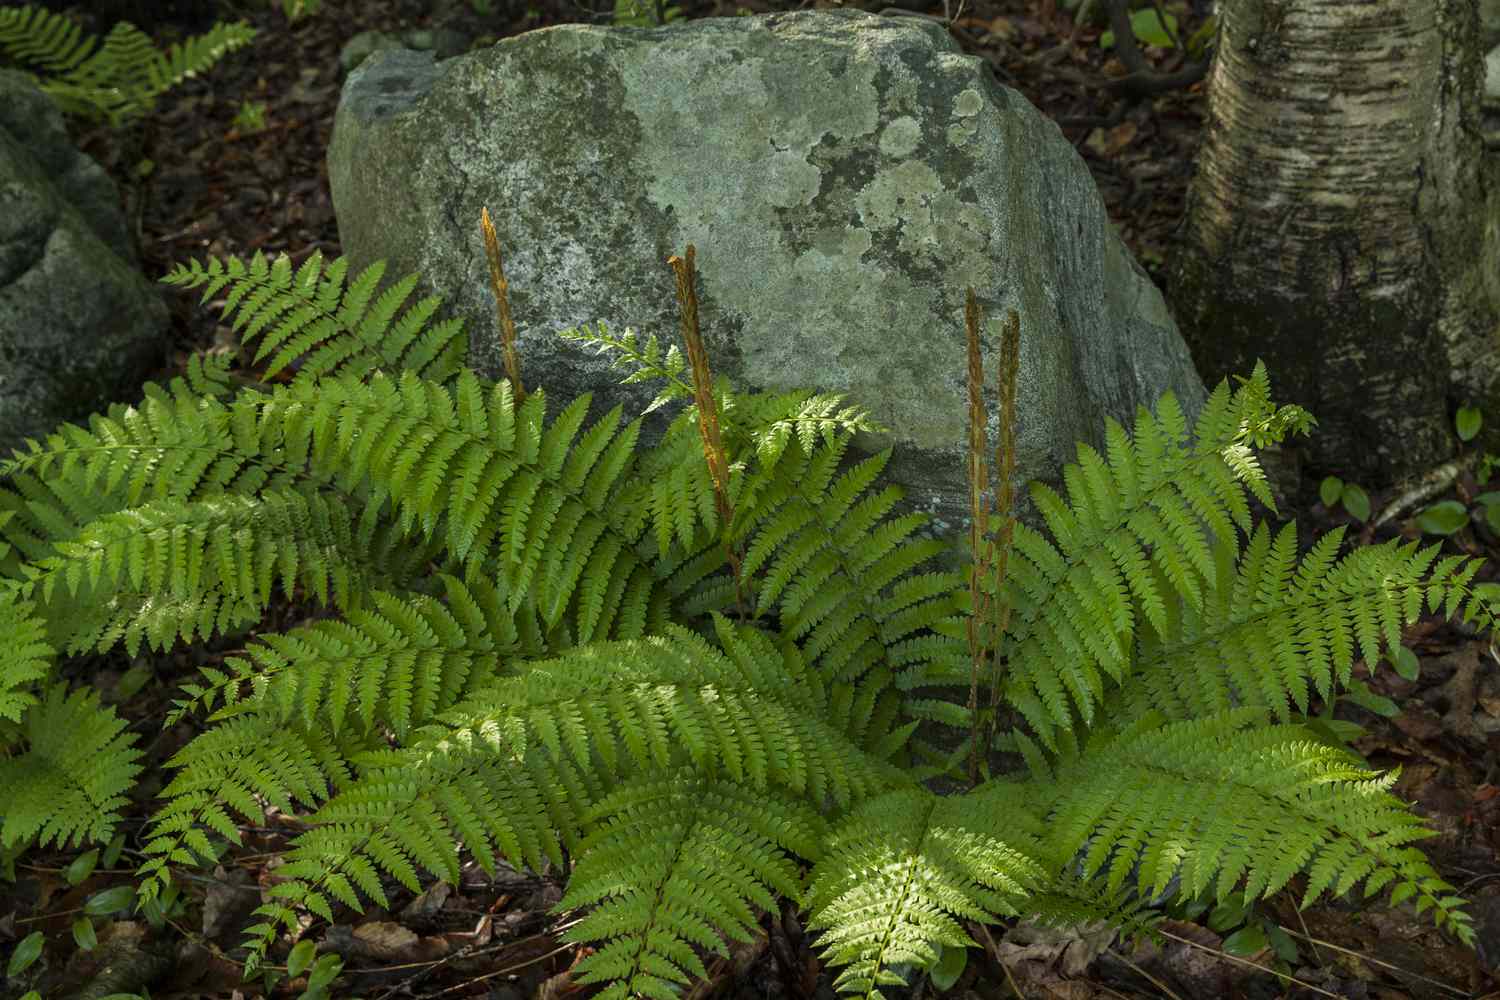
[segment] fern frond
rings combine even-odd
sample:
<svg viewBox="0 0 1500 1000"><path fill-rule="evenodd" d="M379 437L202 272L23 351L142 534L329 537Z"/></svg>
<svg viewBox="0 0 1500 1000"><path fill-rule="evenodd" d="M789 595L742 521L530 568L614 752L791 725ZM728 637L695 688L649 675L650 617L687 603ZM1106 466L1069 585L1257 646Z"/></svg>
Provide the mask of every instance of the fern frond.
<svg viewBox="0 0 1500 1000"><path fill-rule="evenodd" d="M835 432L876 431L885 429L869 421L864 409L852 406L839 409L843 397L836 394L816 394L807 389L785 393L736 394L726 377L718 376L712 394L720 416L725 450L730 457L756 455L763 470L775 466L787 441L795 435L809 454L819 436L833 449ZM713 483L702 455L696 405L689 405L676 417L656 448L638 458L638 476L649 485L649 498L640 509L649 513L659 552L666 553L675 539L686 548L695 549L697 525L711 538L717 536L720 526L713 498ZM670 347L664 360L655 334L649 337L644 347L638 347L635 331L627 328L622 337L611 337L605 324L599 321L592 330L589 325L558 331L558 337L620 354L611 364L635 368L620 384L627 384L658 378L668 383L642 414L649 413L675 399L694 399L692 382L681 377L688 364L676 344ZM730 473L744 472L746 463L731 461ZM737 495L742 484L732 478L731 495Z"/></svg>
<svg viewBox="0 0 1500 1000"><path fill-rule="evenodd" d="M1398 772L1378 775L1352 754L1320 742L1301 726L1265 725L1265 710L1248 706L1193 720L1163 724L1158 716L1145 716L1110 738L1099 737L1059 766L1054 781L1038 783L1038 805L1053 801L1049 838L1062 853L1081 853L1080 875L1087 879L1104 872L1107 892L1118 892L1138 862L1142 885L1158 896L1178 873L1189 898L1212 889L1221 903L1241 885L1249 898L1271 896L1302 870L1311 875L1302 906L1330 887L1340 894L1364 880L1368 896L1394 880L1393 904L1415 894L1422 909L1435 905L1438 922L1466 940L1473 936L1460 902L1410 842L1435 834L1388 792Z"/></svg>
<svg viewBox="0 0 1500 1000"><path fill-rule="evenodd" d="M907 963L926 968L939 958L939 946L965 947L975 944L959 922L960 918L993 924L1002 916L1015 916L1030 893L1050 884L1048 867L1021 846L1008 842L1007 831L1018 825L1013 796L995 795L985 788L965 796L942 797L920 788L892 792L863 802L831 833L824 857L815 866L806 904L811 914L809 929L823 931L819 941L826 961L843 966L834 988L878 1000L881 986L905 984L889 967Z"/></svg>
<svg viewBox="0 0 1500 1000"><path fill-rule="evenodd" d="M376 369L394 373L405 370L441 383L456 374L468 349L460 320L448 320L425 326L442 301L434 295L417 301L392 325L396 313L413 289L419 276L411 275L389 287L370 309L369 300L385 269L383 260L367 268L343 291L347 258L339 258L324 272L321 252L315 252L293 276L290 258L282 254L272 264L258 251L248 267L238 259L210 259L206 268L196 260L176 267L161 279L165 283L191 288L206 286L201 301L206 303L227 286L230 290L222 310L247 344L261 339L254 359L257 363L275 350L265 374L273 376L302 359L294 384L304 385L335 374L363 377Z"/></svg>
<svg viewBox="0 0 1500 1000"><path fill-rule="evenodd" d="M155 93L165 91L209 68L224 56L249 43L258 32L243 22L233 24L215 24L204 34L190 37L179 43L172 43L165 53L154 53L154 58L147 64L150 84Z"/></svg>
<svg viewBox="0 0 1500 1000"><path fill-rule="evenodd" d="M585 821L593 828L579 846L579 857L558 910L594 905L594 909L565 934L565 941L604 943L578 964L578 983L608 982L600 996L626 998L634 995L676 998L674 983L685 985L708 974L693 945L727 956L724 937L749 942L755 930L755 910L774 910L777 894L799 900L802 882L793 856L816 857L825 833L823 818L804 802L723 782L648 774L624 784L594 806Z"/></svg>
<svg viewBox="0 0 1500 1000"><path fill-rule="evenodd" d="M1269 498L1260 469L1231 458L1252 434L1281 433L1294 424L1288 413L1271 408L1264 369L1258 368L1254 377L1233 394L1223 382L1210 395L1199 417L1190 447L1183 412L1169 393L1163 396L1154 415L1142 408L1132 436L1113 425L1107 430L1108 459L1081 445L1078 462L1064 470L1068 501L1040 483L1031 492L1056 543L1020 524L1015 529L1004 598L1012 610L1007 638L1005 694L1049 748L1056 748L1055 731L1073 727L1073 708L1088 725L1104 695L1104 676L1120 683L1128 668L1140 613L1155 628L1165 628L1169 605L1180 601L1197 612L1217 582L1216 541L1236 542L1235 530L1251 531L1245 488Z"/></svg>
<svg viewBox="0 0 1500 1000"><path fill-rule="evenodd" d="M820 802L829 797L841 805L871 794L899 773L850 745L842 734L821 720L818 687L793 680L802 672L795 654L779 652L764 635L748 625L733 631L724 616L713 614L714 629L729 658L696 633L669 623L661 634L575 649L553 659L532 663L521 676L499 679L447 714L444 724L465 730L505 733L518 752L538 741L555 757L569 755L581 764L598 754L597 766L607 775L618 775L644 768L664 768L683 756L706 775L720 774L758 789L776 785Z"/></svg>
<svg viewBox="0 0 1500 1000"><path fill-rule="evenodd" d="M211 636L213 617L197 602L212 592L228 607L263 609L268 603L273 582L278 576L284 592L291 596L298 581L326 604L331 580L336 604L347 607L366 589L361 565L348 559L356 533L348 512L319 494L287 490L264 493L259 499L226 495L189 503L156 501L95 520L74 539L56 544L59 555L38 562L39 575L26 586L27 595L39 591L43 602L51 602L60 583L70 601L104 607L122 591L147 594L147 607L160 615L149 629L139 620L122 623L118 615L110 615L112 625L125 624L127 649L133 656L144 637L156 648L166 648L179 636L189 642L197 631ZM113 626L100 627L97 618L90 630L76 632L69 650L86 648L97 635L102 652L116 640Z"/></svg>
<svg viewBox="0 0 1500 1000"><path fill-rule="evenodd" d="M576 849L582 814L602 793L594 773L566 758L514 751L500 732L480 729L448 730L438 727L420 734L410 747L397 750L373 750L353 758L360 775L307 819L315 827L297 838L277 874L290 880L271 888L268 902L255 911L263 920L247 928L248 968L253 972L279 933L299 931L298 907L332 921L331 901L335 899L361 911L360 893L387 907L389 902L382 872L413 892L420 891L419 869L452 882L458 881L457 845L461 842L487 872L494 875L497 853L541 870L544 857L561 866L563 845Z"/></svg>
<svg viewBox="0 0 1500 1000"><path fill-rule="evenodd" d="M882 731L880 725L867 729L871 719L897 711L891 685L902 666L913 676L933 677L956 672L958 662L967 662L967 649L945 637L919 636L920 630L952 615L956 607L952 593L963 585L960 573L936 574L889 595L884 592L904 574L941 553L947 544L937 539L910 540L909 535L928 518L920 513L886 521L867 532L902 495L897 486L855 503L888 461L890 451L873 456L833 480L834 473L851 435L835 433L832 445L805 452L799 437L790 437L769 468L757 468L730 480L735 512L729 538L749 540L741 570L745 578L758 577L756 615L778 611L783 636L797 641L833 694L833 723L854 736Z"/></svg>
<svg viewBox="0 0 1500 1000"><path fill-rule="evenodd" d="M1262 705L1282 721L1289 720L1292 706L1305 715L1309 708L1309 685L1326 700L1337 686L1348 687L1356 652L1371 667L1399 646L1402 628L1415 622L1426 599L1430 611L1457 613L1459 602L1468 600L1468 613L1485 626L1494 621L1487 605L1472 594L1467 579L1479 568L1477 559L1453 559L1429 572L1439 549L1394 541L1357 548L1333 564L1343 533L1337 529L1322 537L1298 567L1295 525L1288 524L1273 538L1265 525L1259 526L1235 565L1223 551L1221 581L1199 611L1185 607L1167 638L1143 635L1130 683L1110 695L1108 715L1116 721L1128 721L1155 709L1169 719L1186 719L1218 712L1235 705Z"/></svg>
<svg viewBox="0 0 1500 1000"><path fill-rule="evenodd" d="M10 588L0 586L0 648L7 651L6 656L0 659L0 718L19 723L27 709L38 703L38 698L27 689L48 677L55 651L47 641L45 620L34 614L34 602L20 600Z"/></svg>
<svg viewBox="0 0 1500 1000"><path fill-rule="evenodd" d="M55 842L58 847L109 840L140 767L137 762L142 754L113 709L100 706L97 694L85 687L69 692L64 684L49 685L42 699L28 709L24 722L24 752L0 761L0 847L8 849L34 840L42 846Z"/></svg>
<svg viewBox="0 0 1500 1000"><path fill-rule="evenodd" d="M33 63L50 73L66 73L83 61L94 47L94 36L81 37L81 28L69 19L39 6L23 5L0 9L0 51L13 58Z"/></svg>
<svg viewBox="0 0 1500 1000"><path fill-rule="evenodd" d="M217 701L224 706L213 718L227 718L253 712L278 724L297 723L304 728L338 735L351 723L367 734L376 726L386 727L402 743L411 728L427 724L477 688L501 675L501 654L540 657L547 651L534 632L519 628L500 591L483 579L470 586L447 574L438 575L448 592L446 605L424 594L372 591L368 607L351 610L343 621L319 621L284 634L264 635L248 649L249 660L229 656L225 662L228 671L200 668L208 683L184 685L187 697L168 718L168 726L192 709L211 711Z"/></svg>
<svg viewBox="0 0 1500 1000"><path fill-rule="evenodd" d="M453 879L458 839L489 869L496 851L537 868L544 854L558 860L564 843L574 850L586 829L584 815L598 796L588 785L641 773L684 769L744 785L750 795L772 788L816 802L848 803L905 780L900 771L863 752L818 718L816 688L797 683L795 655L790 664L759 631L714 615L713 624L727 655L693 632L675 625L644 639L597 643L528 665L520 676L499 678L442 716L438 723L414 732L407 746L356 757L359 777L320 808L279 873L297 880L277 887L279 900L261 910L269 919L250 931L252 954L261 954L272 936L296 924L294 904L324 915L329 891L350 903L350 884L381 902L380 871L415 889L418 869Z"/></svg>
<svg viewBox="0 0 1500 1000"><path fill-rule="evenodd" d="M155 49L149 37L127 22L117 22L97 50L95 36L80 37L80 28L67 19L42 8L28 6L0 9L0 50L14 58L32 63L56 77L38 80L40 88L66 112L117 126L154 108L156 95L216 63L222 56L249 43L258 32L244 23L214 25L207 33L173 45L165 55Z"/></svg>
<svg viewBox="0 0 1500 1000"><path fill-rule="evenodd" d="M332 736L317 730L285 725L269 717L248 716L227 720L199 735L167 762L177 773L161 794L167 803L152 817L150 838L145 845L146 862L140 868L142 898L154 898L170 881L170 863L195 867L217 859L222 850L209 839L210 833L238 846L242 840L231 811L249 824L262 825L265 820L261 802L270 803L289 815L298 803L312 808L329 799L332 787L346 786L353 780L348 760L384 745L378 734Z"/></svg>

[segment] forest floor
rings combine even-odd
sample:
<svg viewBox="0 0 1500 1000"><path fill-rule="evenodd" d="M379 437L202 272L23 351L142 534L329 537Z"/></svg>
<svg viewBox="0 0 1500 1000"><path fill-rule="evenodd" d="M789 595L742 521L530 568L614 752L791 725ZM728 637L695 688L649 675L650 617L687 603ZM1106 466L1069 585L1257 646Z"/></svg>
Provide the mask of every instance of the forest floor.
<svg viewBox="0 0 1500 1000"><path fill-rule="evenodd" d="M1421 845L1444 878L1470 899L1485 954L1477 958L1407 906L1325 900L1298 913L1299 881L1258 911L1240 941L1274 925L1296 943L1296 955L1281 964L1295 986L1245 963L1267 966L1278 960L1273 950L1249 948L1240 959L1215 955L1238 923L1169 923L1176 938L1164 949L1132 950L1105 934L1032 935L994 927L952 995L1051 997L1407 997L1500 996L1494 972L1500 961L1500 681L1488 641L1444 622L1426 618L1406 636L1421 672L1410 681L1389 668L1356 672L1400 709L1388 718L1341 700L1335 714L1368 728L1356 746L1376 768L1403 767L1393 792L1426 816L1438 834ZM148 275L154 278L189 260L287 253L299 263L317 249L330 261L342 254L324 165L342 80L338 59L342 43L361 30L445 25L495 39L562 22L609 23L613 11L576 8L567 0L543 0L481 17L469 10L437 23L413 0L325 0L322 9L290 26L278 6L236 13L261 30L251 46L159 98L157 113L125 132L74 124L74 138L120 181ZM958 11L952 35L1059 125L1085 161L1126 244L1168 295L1165 267L1206 117L1203 83L1124 106L1103 84L1124 71L1100 45L1097 27L1078 31L1056 0L981 0ZM405 900L328 934L347 960L337 997L550 997L575 991L565 973L576 953L558 939L563 922L547 910L558 897L556 881L519 875L500 885L472 867L464 883ZM173 970L150 990L154 998L256 996L231 957L247 907L256 906L267 860L291 826L273 818L215 873L190 878L191 913L164 935L120 919L95 957L75 950L68 931L86 897L113 884L129 884L133 851L74 887L64 876L71 854L37 852L20 861L15 885L0 885L0 952L35 929L48 932L48 959L65 972L58 996L80 996L101 977L101 955L153 954ZM163 732L157 723L194 667L224 657L227 646L202 653L79 658L67 672L95 678L141 735L153 768L130 812L132 832L152 813L151 796L167 778L160 765L195 733L187 722ZM754 947L715 967L716 979L698 996L828 997L813 949L792 916L782 916ZM217 311L198 304L198 292L162 287L173 314L173 343L157 378L180 374L189 352L233 342ZM1293 501L1305 536L1345 522L1361 544L1420 532L1409 516L1372 530L1309 496ZM807 8L758 0L683 3L687 18ZM1451 551L1494 556L1496 536L1480 518L1444 540ZM266 128L252 133L235 122L243 101L263 102ZM206 26L140 25L162 45ZM290 628L307 612L283 605L267 616L266 629ZM1447 496L1469 501L1484 488L1466 474ZM1176 70L1183 57L1151 48L1156 69ZM133 166L144 156L155 164L145 181L132 181ZM1202 20L1171 2L1189 35ZM943 19L941 3L920 12Z"/></svg>

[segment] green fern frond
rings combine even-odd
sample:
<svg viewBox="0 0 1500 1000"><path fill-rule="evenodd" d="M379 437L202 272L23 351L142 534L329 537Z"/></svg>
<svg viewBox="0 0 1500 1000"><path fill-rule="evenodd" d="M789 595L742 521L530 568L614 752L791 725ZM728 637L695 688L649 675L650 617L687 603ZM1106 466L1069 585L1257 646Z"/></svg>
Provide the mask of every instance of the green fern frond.
<svg viewBox="0 0 1500 1000"><path fill-rule="evenodd" d="M894 791L862 803L829 837L824 858L815 866L807 900L810 930L821 930L820 944L826 961L842 967L834 988L878 1000L881 987L905 983L890 967L905 964L926 968L938 959L939 946L966 947L975 944L958 920L993 923L1003 916L1016 916L1029 894L1050 884L1049 869L1021 844L1010 843L1005 832L1022 825L1014 811L1015 799L982 789L968 795L943 797L922 789Z"/></svg>
<svg viewBox="0 0 1500 1000"><path fill-rule="evenodd" d="M169 726L189 710L212 710L216 702L223 703L215 719L255 713L281 725L295 721L304 728L338 735L351 723L367 734L376 726L386 727L402 743L412 727L428 723L482 685L501 675L501 655L540 657L548 652L536 631L519 628L500 591L487 581L477 580L470 586L447 574L438 575L447 592L446 604L424 594L397 595L377 590L371 593L368 607L350 611L343 621L319 621L284 634L263 636L248 649L249 660L229 656L225 662L228 671L200 668L208 684L183 686L188 696L168 718Z"/></svg>
<svg viewBox="0 0 1500 1000"><path fill-rule="evenodd" d="M558 910L594 905L594 909L564 935L564 940L601 944L578 964L576 980L583 984L606 982L600 997L653 996L665 1000L679 996L675 986L708 976L694 945L727 957L724 937L744 942L752 939L757 911L775 910L777 895L800 899L801 879L794 856L816 857L825 833L823 818L803 801L723 782L649 774L626 783L594 806L586 820L594 829L580 843L578 859Z"/></svg>
<svg viewBox="0 0 1500 1000"><path fill-rule="evenodd" d="M753 627L732 628L723 616L714 616L715 631L729 656L679 625L650 638L594 644L532 664L520 676L499 678L442 716L441 722L414 733L408 746L356 757L359 777L321 807L280 873L304 881L277 887L281 897L320 913L328 891L346 901L347 878L378 901L378 871L416 888L418 868L451 879L459 838L489 868L495 852L536 867L587 831L583 816L596 797L582 782L683 767L745 785L750 794L773 787L815 801L852 802L900 780L900 772L867 755L821 721L813 707L817 689L786 680L787 660ZM270 919L252 933L252 952L295 921L294 911L277 902L264 911Z"/></svg>
<svg viewBox="0 0 1500 1000"><path fill-rule="evenodd" d="M443 730L439 727L421 734L408 749L370 751L353 757L360 775L307 819L314 827L298 837L277 874L288 879L269 890L270 901L254 912L265 919L247 928L248 968L253 972L278 934L299 932L298 906L331 921L333 899L362 911L361 894L389 907L384 874L411 891L420 891L419 869L454 883L458 882L457 851L460 842L493 877L498 853L541 870L545 858L560 866L563 847L576 848L582 813L602 794L596 774L564 757L515 753L501 732L481 729Z"/></svg>
<svg viewBox="0 0 1500 1000"><path fill-rule="evenodd" d="M830 690L830 721L855 738L870 738L872 749L891 734L886 724L903 706L894 686L900 674L902 687L945 682L967 673L968 651L956 638L922 633L953 617L963 575L951 572L908 575L947 547L942 540L909 538L929 518L921 513L881 521L903 492L894 485L870 497L864 494L890 458L888 449L833 477L851 435L836 432L832 444L806 453L800 436L789 437L769 468L758 468L739 481L730 538L747 540L741 573L756 580L757 615L777 611L782 635L798 644ZM914 721L925 716L932 706L910 702L905 705Z"/></svg>
<svg viewBox="0 0 1500 1000"><path fill-rule="evenodd" d="M58 847L109 840L119 817L119 809L128 802L127 794L141 768L137 762L142 754L113 709L100 706L97 694L85 687L69 692L64 684L49 685L42 699L27 711L23 727L25 751L0 760L0 847L8 849L34 840L42 847L54 842Z"/></svg>
<svg viewBox="0 0 1500 1000"><path fill-rule="evenodd" d="M1421 910L1435 905L1437 920L1465 940L1473 935L1450 885L1439 880L1420 852L1404 845L1435 834L1387 791L1400 771L1378 775L1351 753L1320 743L1302 726L1266 725L1264 709L1248 707L1163 725L1159 716L1144 716L1115 736L1095 738L1085 750L1061 763L1053 781L1037 783L1039 806L1054 797L1049 836L1057 851L1082 853L1081 877L1105 873L1107 892L1118 892L1138 861L1142 886L1157 896L1179 872L1186 895L1195 897L1211 888L1220 902L1241 886L1250 898L1267 897L1282 889L1296 872L1310 872L1304 907L1327 888L1341 894L1364 880L1368 896L1394 881L1393 904L1416 894Z"/></svg>
<svg viewBox="0 0 1500 1000"><path fill-rule="evenodd" d="M155 49L149 37L127 22L117 22L96 52L94 36L82 37L78 26L62 16L38 7L26 6L0 9L0 53L35 65L56 78L38 80L40 88L66 112L117 126L154 108L156 96L217 62L222 56L248 44L258 32L245 24L215 24L207 33L173 45L164 55Z"/></svg>
<svg viewBox="0 0 1500 1000"><path fill-rule="evenodd" d="M57 543L58 555L38 562L39 576L26 585L26 595L39 591L43 602L51 602L61 583L69 602L105 608L121 592L146 594L146 608L132 608L132 613L157 612L155 627L146 629L139 620L126 623L126 648L133 656L144 637L156 648L167 648L179 636L189 642L198 631L207 638L214 632L198 601L213 593L228 607L262 609L269 603L273 582L278 579L289 596L299 582L326 604L332 582L334 602L346 608L367 589L362 565L347 558L357 534L347 511L319 494L288 490L264 493L259 499L226 495L194 502L155 501L93 521L76 539ZM97 619L87 631L76 632L69 650L87 648L96 635L101 651L113 645L117 613L102 628Z"/></svg>
<svg viewBox="0 0 1500 1000"><path fill-rule="evenodd" d="M150 839L146 843L140 890L144 898L155 898L170 881L170 863L193 867L217 860L222 850L208 838L211 833L236 846L243 842L231 811L249 824L265 823L262 801L290 815L298 803L312 808L328 799L332 788L347 786L353 780L349 760L384 745L378 734L343 734L337 738L316 729L283 724L267 716L248 716L226 720L196 737L166 764L179 771L161 794L167 803L153 816Z"/></svg>
<svg viewBox="0 0 1500 1000"><path fill-rule="evenodd" d="M1184 606L1165 638L1143 633L1130 683L1110 694L1108 716L1121 723L1156 709L1169 719L1187 719L1215 713L1236 705L1262 705L1287 722L1292 706L1305 715L1311 687L1326 700L1337 686L1348 687L1356 652L1372 667L1400 645L1402 629L1417 620L1425 601L1431 612L1457 613L1459 603L1467 599L1466 614L1486 627L1494 622L1487 605L1471 593L1468 584L1480 561L1458 558L1433 569L1439 546L1418 549L1415 543L1390 542L1358 548L1333 563L1344 533L1338 528L1322 537L1298 566L1296 526L1288 524L1273 538L1264 524L1258 527L1235 565L1227 547L1216 554L1222 565L1220 581L1199 610Z"/></svg>
<svg viewBox="0 0 1500 1000"><path fill-rule="evenodd" d="M201 301L206 303L226 287L230 290L222 309L246 344L261 339L254 360L258 363L275 350L265 374L270 378L302 359L293 384L308 384L335 374L362 377L377 369L393 373L405 370L440 383L456 374L467 351L467 340L459 320L446 320L425 326L443 300L435 295L418 300L396 322L395 317L419 279L415 273L392 285L371 305L370 300L384 272L384 260L365 269L344 289L347 258L340 257L324 271L321 252L314 252L293 275L290 258L282 254L272 263L258 251L248 267L238 259L228 258L227 265L211 257L206 268L196 260L177 266L160 281L187 288L206 286Z"/></svg>
<svg viewBox="0 0 1500 1000"><path fill-rule="evenodd" d="M0 587L0 648L7 651L5 657L0 658L0 718L20 722L27 709L38 703L38 698L29 690L49 675L55 651L47 641L45 620L33 614L36 605L32 602L20 600L10 587Z"/></svg>
<svg viewBox="0 0 1500 1000"><path fill-rule="evenodd" d="M290 812L293 799L310 806L327 798L329 782L342 786L350 781L349 761L359 752L383 746L390 733L403 743L410 729L427 725L465 695L499 677L499 651L540 656L546 651L538 632L516 627L505 606L502 593L483 580L469 586L443 573L447 606L423 594L396 595L373 591L370 609L350 611L346 622L321 621L283 635L267 635L249 650L255 665L230 657L231 673L203 667L208 684L184 686L189 698L178 702L171 720L196 707L211 709L217 698L226 704L212 719L220 724L193 741L169 764L180 771L163 795L172 801L156 818L149 875L164 882L168 860L191 864L186 845L204 857L212 857L200 826L238 843L226 806L251 822L261 821L252 793ZM241 699L238 688L247 681L252 691ZM343 749L328 740L331 736L347 744Z"/></svg>
<svg viewBox="0 0 1500 1000"><path fill-rule="evenodd" d="M1137 631L1137 609L1158 632L1167 628L1168 606L1179 601L1197 611L1217 582L1216 543L1234 544L1237 530L1251 531L1245 488L1269 500L1262 473L1254 465L1225 458L1242 448L1248 435L1291 427L1294 413L1270 410L1263 367L1255 375L1232 395L1222 382L1205 403L1190 447L1184 417L1171 394L1164 395L1155 414L1140 410L1133 436L1112 425L1107 431L1108 460L1080 445L1079 462L1064 469L1068 501L1040 483L1031 492L1056 543L1021 524L1015 528L1004 597L1012 609L1005 652L1008 663L1004 693L1049 748L1056 748L1055 730L1071 728L1073 707L1087 725L1104 695L1104 677L1120 682L1126 674Z"/></svg>
<svg viewBox="0 0 1500 1000"><path fill-rule="evenodd" d="M569 755L582 765L598 754L597 766L608 776L668 766L684 758L707 775L721 774L758 789L776 785L818 801L847 803L877 791L898 772L849 745L845 737L821 719L818 687L796 682L800 659L777 650L750 625L731 632L726 618L715 613L712 624L729 658L696 633L669 623L660 635L578 648L553 659L532 663L522 675L498 680L446 715L444 725L464 730L503 733L518 753L538 741L555 757Z"/></svg>

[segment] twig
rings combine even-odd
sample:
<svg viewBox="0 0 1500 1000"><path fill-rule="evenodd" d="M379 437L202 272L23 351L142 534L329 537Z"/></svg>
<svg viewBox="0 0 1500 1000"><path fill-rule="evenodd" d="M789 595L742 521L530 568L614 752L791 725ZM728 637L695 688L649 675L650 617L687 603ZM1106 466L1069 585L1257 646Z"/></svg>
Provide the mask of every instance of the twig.
<svg viewBox="0 0 1500 1000"><path fill-rule="evenodd" d="M1433 469L1418 478L1390 501L1369 524L1373 528L1377 528L1401 515L1405 511L1445 491L1455 482L1460 474L1466 471L1473 465L1475 453L1470 452Z"/></svg>

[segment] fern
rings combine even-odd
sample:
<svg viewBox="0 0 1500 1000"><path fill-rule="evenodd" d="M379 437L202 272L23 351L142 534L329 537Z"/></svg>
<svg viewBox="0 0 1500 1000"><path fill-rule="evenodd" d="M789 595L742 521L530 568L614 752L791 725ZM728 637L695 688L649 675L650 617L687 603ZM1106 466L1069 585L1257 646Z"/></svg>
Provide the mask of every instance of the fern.
<svg viewBox="0 0 1500 1000"><path fill-rule="evenodd" d="M69 693L63 685L51 685L26 714L22 751L0 762L0 849L27 843L66 845L108 840L140 768L133 735L124 733L125 724L111 709L101 708L94 693L82 690Z"/></svg>
<svg viewBox="0 0 1500 1000"><path fill-rule="evenodd" d="M147 35L127 22L117 22L96 51L94 36L81 37L81 29L66 18L41 7L27 6L0 8L0 53L36 66L53 77L44 80L27 73L64 112L118 126L153 109L156 96L217 62L224 55L248 44L258 32L244 24L215 24L207 33L173 44L165 54L156 50Z"/></svg>
<svg viewBox="0 0 1500 1000"><path fill-rule="evenodd" d="M1047 867L1028 852L1040 853L1041 841L1032 837L1003 787L992 786L963 796L939 797L923 789L891 792L865 802L828 838L827 855L808 894L808 906L816 913L809 929L821 929L825 959L844 968L834 986L876 996L881 985L904 985L904 979L889 969L899 964L931 965L939 956L936 946L964 947L973 943L957 919L994 922L1001 916L1016 916L1027 897L1050 883ZM1019 845L1008 844L996 831L1011 830L1022 838Z"/></svg>
<svg viewBox="0 0 1500 1000"><path fill-rule="evenodd" d="M756 929L756 910L774 910L777 895L798 899L802 883L795 857L815 856L825 833L823 818L806 803L793 797L749 789L734 782L685 782L658 772L632 781L597 803L586 818L593 830L578 846L584 858L574 869L559 908L594 907L592 912L564 935L567 941L604 942L586 961L579 983L608 982L600 996L677 996L674 984L686 985L708 974L694 946L728 957L724 937L747 943Z"/></svg>
<svg viewBox="0 0 1500 1000"><path fill-rule="evenodd" d="M622 427L619 407L585 429L586 395L545 422L545 392L520 390L518 368L496 384L459 365L457 324L433 324L434 297L397 316L415 277L374 298L379 266L344 284L345 263L264 261L179 268L164 280L219 293L271 378L302 361L286 385L229 376L227 358L208 358L140 403L61 428L0 463L0 647L22 651L0 665L6 799L0 799L4 847L107 837L139 757L111 711L52 680L59 653L184 642L254 626L276 591L324 605L332 615L256 639L185 687L167 721L200 716L205 730L177 754L146 842L141 895L160 897L177 867L210 863L270 806L307 815L246 938L252 970L313 914L324 919L457 874L461 850L493 873L502 859L537 869L572 864L564 908L592 907L568 939L598 945L576 972L612 995L672 996L783 897L806 909L842 989L871 997L948 948L971 944L962 921L1100 919L1142 933L1169 885L1200 898L1266 897L1305 871L1304 906L1321 893L1389 888L1468 942L1473 934L1459 900L1409 843L1428 834L1377 774L1300 723L1314 692L1328 700L1350 684L1355 655L1374 665L1424 609L1492 628L1491 589L1471 584L1479 563L1393 543L1340 555L1336 533L1298 560L1295 532L1253 525L1246 493L1271 502L1253 450L1309 425L1305 412L1271 404L1265 370L1213 392L1192 431L1170 395L1064 470L1064 492L1032 488L1048 533L1015 525L1005 574L977 595L1010 611L998 642L1004 700L1025 721L997 742L1025 758L1026 769L946 798L925 787L977 744L972 714L943 691L969 689L973 652L964 640L978 601L960 573L922 571L945 543L911 538L925 516L887 517L902 491L876 485L891 452L844 462L853 432L881 429L831 395L738 393L710 376L691 330L685 359L651 340L566 331L666 386L651 406L686 401L657 448L637 456L638 419ZM722 466L705 461L704 435L721 421ZM83 732L77 747L47 734Z"/></svg>
<svg viewBox="0 0 1500 1000"><path fill-rule="evenodd" d="M416 285L416 274L389 286L371 305L370 301L385 269L382 261L367 269L345 289L346 258L339 258L324 271L321 251L315 251L293 275L289 258L281 257L271 264L258 252L248 267L232 258L226 266L212 259L206 269L195 260L174 269L161 280L166 283L190 288L203 287L202 303L229 287L224 309L244 342L262 341L253 361L259 362L275 350L265 373L269 378L296 364L298 381L308 384L335 372L362 376L377 368L405 369L436 381L445 381L458 370L466 349L460 321L448 320L423 328L441 303L441 297L429 296L413 304L393 326L395 315Z"/></svg>

